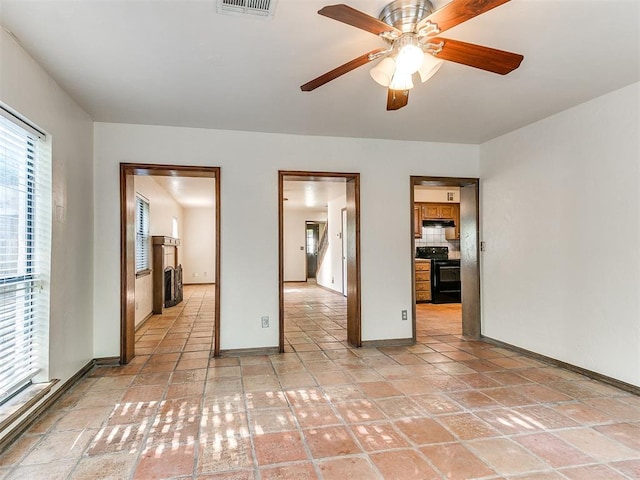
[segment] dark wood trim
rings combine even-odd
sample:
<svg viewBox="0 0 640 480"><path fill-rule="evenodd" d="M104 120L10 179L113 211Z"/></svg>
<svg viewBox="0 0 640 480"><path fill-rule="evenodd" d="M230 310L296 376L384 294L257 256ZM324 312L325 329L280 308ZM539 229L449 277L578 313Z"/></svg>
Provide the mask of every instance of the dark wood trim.
<svg viewBox="0 0 640 480"><path fill-rule="evenodd" d="M103 357L95 358L94 360L95 366L116 366L120 365L120 358L116 356L112 356L114 357Z"/></svg>
<svg viewBox="0 0 640 480"><path fill-rule="evenodd" d="M271 355L275 355L281 353L279 347L265 347L261 348L255 348L233 349L223 350L219 353L221 357L231 357L248 356Z"/></svg>
<svg viewBox="0 0 640 480"><path fill-rule="evenodd" d="M215 268L215 289L214 296L215 300L214 311L214 338L212 355L216 357L220 355L221 329L221 310L220 306L221 292L221 211L221 168L217 166L214 173L215 187L215 241L216 245L215 258L216 263Z"/></svg>
<svg viewBox="0 0 640 480"><path fill-rule="evenodd" d="M279 171L278 180L278 260L279 298L279 329L278 352L284 353L285 342L284 337L284 331L285 327L284 320L284 238L284 175L282 171Z"/></svg>
<svg viewBox="0 0 640 480"><path fill-rule="evenodd" d="M412 337L414 344L417 340L417 326L416 319L417 315L416 304L416 294L415 271L415 251L416 253L415 240L414 211L415 195L414 188L416 184L413 177L410 178L410 220L411 236L410 234L411 242L411 283L412 287L411 291L412 295L411 299L412 303L411 305L412 309Z"/></svg>
<svg viewBox="0 0 640 480"><path fill-rule="evenodd" d="M362 347L372 348L381 347L409 346L414 344L415 342L413 338L399 338L397 339L389 339L366 341L362 341Z"/></svg>
<svg viewBox="0 0 640 480"><path fill-rule="evenodd" d="M485 336L481 336L481 340L501 348L503 348L548 364L583 375L593 380L601 382L631 393L636 395L640 395L640 386L633 385L599 373L559 360L498 340Z"/></svg>
<svg viewBox="0 0 640 480"><path fill-rule="evenodd" d="M344 297L346 297L346 288L344 276L345 267L344 265L346 254L344 246L344 241L343 236L345 235L345 231L343 229L343 216L346 215L347 207L341 209L340 216L340 228L341 236L340 240L341 240L340 244L341 250L341 266L342 272L341 270L342 281L341 290L340 294Z"/></svg>
<svg viewBox="0 0 640 480"><path fill-rule="evenodd" d="M352 235L348 236L352 247L348 249L347 296L347 322L348 340L350 344L356 347L361 347L361 279L360 256L360 173L299 171L278 171L278 224L279 228L278 247L279 265L278 269L279 281L279 352L284 354L284 217L284 180L288 180L321 181L334 181L345 182L347 197L347 225L351 230Z"/></svg>
<svg viewBox="0 0 640 480"><path fill-rule="evenodd" d="M135 278L136 276L136 279L144 277L149 275L153 272L152 271L151 269L146 269L136 273Z"/></svg>
<svg viewBox="0 0 640 480"><path fill-rule="evenodd" d="M359 174L347 179L346 188L347 222L347 229L348 233L347 240L347 339L350 344L355 347L362 347L361 322L361 287L360 248L360 191Z"/></svg>
<svg viewBox="0 0 640 480"><path fill-rule="evenodd" d="M415 242L413 225L414 187L418 185L460 187L460 240L462 291L462 325L463 335L468 338L477 339L481 336L480 283L480 276L479 247L480 243L479 220L479 179L463 177L446 177L410 176L410 183L411 253L412 291L412 327L414 339L416 338L415 269Z"/></svg>
<svg viewBox="0 0 640 480"><path fill-rule="evenodd" d="M121 266L121 313L120 360L122 364L126 364L132 360L135 355L135 200L134 181L133 176L136 168L128 164L120 164L120 199L121 203L120 226L121 248L120 256Z"/></svg>
<svg viewBox="0 0 640 480"><path fill-rule="evenodd" d="M285 177L286 175L288 181L328 181L343 182L345 178L351 178L359 175L359 173L328 172L308 171L280 171Z"/></svg>
<svg viewBox="0 0 640 480"><path fill-rule="evenodd" d="M133 175L148 176L192 177L211 178L217 178L219 173L220 167L197 166L177 165L147 164L124 163L120 164L133 170Z"/></svg>
<svg viewBox="0 0 640 480"><path fill-rule="evenodd" d="M463 286L462 291L462 333L466 338L479 339L481 335L481 311L480 268L479 264L480 252L479 247L480 243L479 222L479 183L476 181L460 187L460 210L459 214L460 224L461 281Z"/></svg>
<svg viewBox="0 0 640 480"><path fill-rule="evenodd" d="M221 171L220 167L143 164L120 163L120 197L121 205L120 224L121 246L121 327L120 360L122 364L129 363L135 354L135 268L134 264L135 250L135 195L133 183L134 175L147 176L163 176L211 178L215 180L215 187L214 192L216 201L215 210L215 256L216 260L215 277L215 307L213 356L218 356L220 352L220 294L221 230Z"/></svg>

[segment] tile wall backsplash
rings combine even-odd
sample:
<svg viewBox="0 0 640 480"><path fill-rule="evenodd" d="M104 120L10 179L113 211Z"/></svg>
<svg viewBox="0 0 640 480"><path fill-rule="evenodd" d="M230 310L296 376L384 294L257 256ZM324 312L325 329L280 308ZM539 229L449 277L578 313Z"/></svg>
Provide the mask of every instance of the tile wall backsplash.
<svg viewBox="0 0 640 480"><path fill-rule="evenodd" d="M447 246L449 249L449 258L454 259L460 258L460 240L447 241L445 237L445 229L441 228L427 227L422 227L422 238L415 238L415 246Z"/></svg>

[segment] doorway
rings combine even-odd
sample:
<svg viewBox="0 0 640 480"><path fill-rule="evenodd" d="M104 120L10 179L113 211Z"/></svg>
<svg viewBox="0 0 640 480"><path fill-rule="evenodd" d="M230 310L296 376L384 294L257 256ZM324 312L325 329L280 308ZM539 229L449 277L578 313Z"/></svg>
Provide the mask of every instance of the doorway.
<svg viewBox="0 0 640 480"><path fill-rule="evenodd" d="M306 221L305 238L306 264L307 265L306 272L306 279L315 279L318 266L318 256L320 223Z"/></svg>
<svg viewBox="0 0 640 480"><path fill-rule="evenodd" d="M211 256L215 259L213 272L204 272L215 284L213 319L214 324L212 354L218 356L220 348L220 167L171 166L165 165L128 164L122 163L120 167L120 186L121 206L120 211L121 249L121 333L120 360L121 364L128 364L135 356L136 307L136 204L136 189L134 185L136 177L160 177L168 179L213 179L210 195L215 199L210 217L213 224L213 235L215 247L210 247L213 251ZM166 241L159 246L171 248L177 243L171 237ZM173 220L168 228L167 238L175 232ZM180 278L182 273L180 268Z"/></svg>
<svg viewBox="0 0 640 480"><path fill-rule="evenodd" d="M348 276L347 267L347 254L348 242L347 237L348 233L347 220L347 209L343 208L341 211L341 229L340 234L342 249L341 260L342 258L342 292L345 297L347 296L347 280Z"/></svg>
<svg viewBox="0 0 640 480"><path fill-rule="evenodd" d="M340 294L346 292L346 339L349 344L356 347L361 347L360 284L360 221L359 174L354 173L279 171L279 344L280 352L284 352L285 344L285 295L284 284L287 280L285 276L285 258L291 258L292 252L297 246L292 249L290 243L285 251L287 240L285 230L285 202L287 202L287 208L291 208L292 198L290 187L285 193L285 185L305 184L340 185L344 193L344 202L337 211L335 219L328 222L325 229L335 231L328 240L333 251L337 253L334 274L327 277L328 287L322 287L323 278L316 278L319 286ZM341 231L342 206L346 212L346 235L334 234ZM321 267L323 250L321 238L317 257L316 273ZM341 257L345 257L347 278L346 285L342 286L342 266ZM306 196L306 201L310 202L314 195L315 188L301 189ZM347 238L347 243L343 247L342 238ZM346 256L341 252L345 246ZM310 237L315 233L309 232ZM316 277L322 277L319 273Z"/></svg>
<svg viewBox="0 0 640 480"><path fill-rule="evenodd" d="M422 228L422 220L415 196L416 187L455 187L459 189L459 217L455 219L460 223L456 227L459 244L458 248L460 265L459 269L461 308L461 329L463 336L472 339L479 339L481 335L480 303L479 240L479 180L472 178L457 178L410 176L411 237L412 291L413 339L416 340L416 301L424 292L418 290L418 283L416 279L420 279L420 275L416 275L417 264L415 260L417 231Z"/></svg>

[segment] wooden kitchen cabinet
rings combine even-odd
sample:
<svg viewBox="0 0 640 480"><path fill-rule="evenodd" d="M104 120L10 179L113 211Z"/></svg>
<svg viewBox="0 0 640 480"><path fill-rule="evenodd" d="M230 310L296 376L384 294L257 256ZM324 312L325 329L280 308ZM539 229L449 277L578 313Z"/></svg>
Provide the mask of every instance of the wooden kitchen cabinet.
<svg viewBox="0 0 640 480"><path fill-rule="evenodd" d="M453 204L453 219L455 223L455 228L447 228L445 231L445 238L448 240L460 240L460 213L459 204Z"/></svg>
<svg viewBox="0 0 640 480"><path fill-rule="evenodd" d="M452 219L455 223L455 228L447 228L445 231L445 238L448 240L459 240L460 236L460 215L459 204L453 203L419 203L420 208L422 213L422 220L447 220ZM416 214L416 208L414 205L414 218ZM415 217L413 222L416 222Z"/></svg>
<svg viewBox="0 0 640 480"><path fill-rule="evenodd" d="M414 204L414 237L417 238L421 238L422 236L422 214L420 205L416 204Z"/></svg>
<svg viewBox="0 0 640 480"><path fill-rule="evenodd" d="M430 219L437 219L441 218L440 215L440 209L439 204L425 203L426 204L421 204L422 208L422 216L423 220Z"/></svg>
<svg viewBox="0 0 640 480"><path fill-rule="evenodd" d="M422 206L422 210L423 220L453 219L456 208L459 204L450 204L428 203L424 203Z"/></svg>
<svg viewBox="0 0 640 480"><path fill-rule="evenodd" d="M415 289L416 303L431 301L432 296L431 293L431 260L415 260Z"/></svg>

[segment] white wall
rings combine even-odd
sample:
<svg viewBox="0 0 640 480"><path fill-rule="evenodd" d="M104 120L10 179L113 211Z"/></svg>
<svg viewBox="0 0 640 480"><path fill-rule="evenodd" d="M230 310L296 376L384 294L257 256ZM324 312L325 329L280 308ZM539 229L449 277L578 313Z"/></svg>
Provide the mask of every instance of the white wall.
<svg viewBox="0 0 640 480"><path fill-rule="evenodd" d="M180 262L183 268L183 283L192 284L215 283L215 207L183 207L184 219L181 235Z"/></svg>
<svg viewBox="0 0 640 480"><path fill-rule="evenodd" d="M96 240L95 287L100 293L94 307L96 356L115 355L119 352L119 244L106 239L119 237L119 162L222 166L221 181L221 347L225 349L277 346L278 341L277 321L268 329L261 329L260 316L278 317L278 170L361 172L362 340L411 337L411 322L401 320L400 311L411 307L410 196L410 175L478 177L478 146L361 139L315 137L167 127L96 123L94 129L94 159L96 182L95 236Z"/></svg>
<svg viewBox="0 0 640 480"><path fill-rule="evenodd" d="M482 288L483 334L636 385L640 385L640 124L639 120L640 84L636 83L481 145L481 188L482 236L487 245L482 260Z"/></svg>
<svg viewBox="0 0 640 480"><path fill-rule="evenodd" d="M414 201L419 202L453 203L460 203L460 187L431 187L427 189L414 187ZM447 200L447 193L453 193L453 200Z"/></svg>
<svg viewBox="0 0 640 480"><path fill-rule="evenodd" d="M306 221L316 221L320 222L327 221L327 214L326 209L321 210L307 209L298 209L286 208L286 204L283 215L284 225L284 237L283 241L284 255L284 281L306 281L306 251L305 247L306 239Z"/></svg>
<svg viewBox="0 0 640 480"><path fill-rule="evenodd" d="M91 228L94 219L93 206L93 124L91 119L19 45L0 27L0 100L51 135L52 141L52 180L54 217L52 227L52 255L49 351L49 377L67 380L94 357L92 319L93 311L93 232ZM105 243L111 242L115 248L119 244L119 235L116 231Z"/></svg>
<svg viewBox="0 0 640 480"><path fill-rule="evenodd" d="M155 181L153 176L135 176L134 177L134 187L136 194L140 194L149 201L150 236L172 236L173 218L177 219L179 233L184 222L183 217L183 209L163 187ZM135 285L135 325L137 326L153 312L153 283L152 274L136 278ZM184 249L182 245L179 249L179 260Z"/></svg>
<svg viewBox="0 0 640 480"><path fill-rule="evenodd" d="M342 240L340 235L342 230L342 209L346 207L346 191L345 194L333 200L328 202L328 214L327 225L328 245L324 260L317 277L317 283L325 287L336 291L342 293L342 279L343 275L342 264Z"/></svg>

